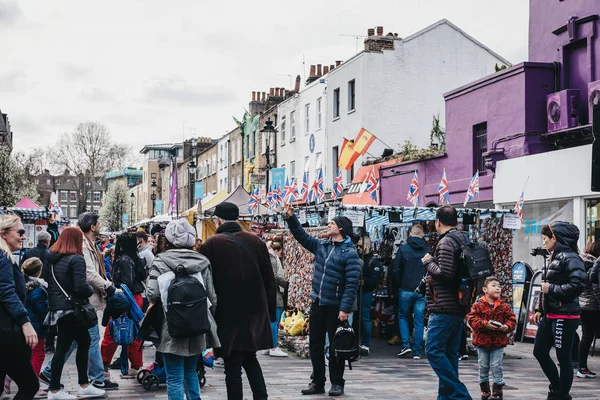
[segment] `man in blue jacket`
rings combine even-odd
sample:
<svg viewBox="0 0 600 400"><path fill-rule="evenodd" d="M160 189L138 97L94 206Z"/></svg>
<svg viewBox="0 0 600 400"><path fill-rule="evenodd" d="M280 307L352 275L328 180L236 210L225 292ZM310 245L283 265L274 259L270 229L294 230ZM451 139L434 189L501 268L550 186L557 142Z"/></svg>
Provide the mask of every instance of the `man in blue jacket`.
<svg viewBox="0 0 600 400"><path fill-rule="evenodd" d="M310 331L309 344L311 360L313 368L312 381L307 389L301 391L303 395L311 395L324 393L326 380L324 347L326 333L332 343L335 333L340 321L346 321L356 299L361 267L358 255L350 237L352 233L352 223L347 217L339 216L329 222L327 233L328 239L322 240L317 239L305 232L294 213L293 207L287 207L286 214L288 226L295 239L304 247L315 255L314 273L311 294L312 303L310 313L309 327ZM330 378L332 385L329 396L340 396L344 394L344 382L343 375L346 361L338 360L332 356L329 363Z"/></svg>

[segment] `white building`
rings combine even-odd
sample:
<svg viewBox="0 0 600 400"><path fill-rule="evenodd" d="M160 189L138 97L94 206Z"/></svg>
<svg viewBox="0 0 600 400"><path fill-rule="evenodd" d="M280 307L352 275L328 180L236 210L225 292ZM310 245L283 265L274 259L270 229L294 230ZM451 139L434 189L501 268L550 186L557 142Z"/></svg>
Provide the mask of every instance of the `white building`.
<svg viewBox="0 0 600 400"><path fill-rule="evenodd" d="M229 149L230 135L231 134L227 133L218 140L217 161L218 166L217 187L217 193L223 190L228 191L229 189Z"/></svg>
<svg viewBox="0 0 600 400"><path fill-rule="evenodd" d="M311 68L311 79L317 79L301 90L298 96L282 103L278 108L279 136L285 119L286 140L278 145L278 163L288 166L293 160L296 164L295 175L301 183L303 166L308 156L309 170L313 171L319 154L323 165L325 188L332 188L337 168L339 150L344 138L354 139L361 128L365 128L378 138L369 149L367 157L379 157L385 148L389 147L396 151L408 140L420 147L428 146L433 115L440 115L442 127L445 123L444 100L443 93L494 72L494 65L510 63L445 19L403 39L393 34L384 35L383 28L369 29L365 44L365 50L332 69L326 67L322 70ZM315 137L314 152L307 151L311 134ZM296 143L290 146L289 137L295 127ZM353 174L351 170L344 178L345 183L351 181ZM309 184L314 180L314 172L310 173ZM363 160L362 156L355 164L355 169Z"/></svg>

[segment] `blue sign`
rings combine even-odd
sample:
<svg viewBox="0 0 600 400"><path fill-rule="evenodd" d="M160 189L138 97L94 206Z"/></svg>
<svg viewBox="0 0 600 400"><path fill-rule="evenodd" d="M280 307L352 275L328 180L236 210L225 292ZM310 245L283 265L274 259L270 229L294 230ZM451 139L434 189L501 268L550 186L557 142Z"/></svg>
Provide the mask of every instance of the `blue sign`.
<svg viewBox="0 0 600 400"><path fill-rule="evenodd" d="M204 196L204 182L195 182L194 189L194 201L202 200Z"/></svg>
<svg viewBox="0 0 600 400"><path fill-rule="evenodd" d="M128 214L124 213L122 216L122 223L123 225L127 225L129 222L129 218Z"/></svg>
<svg viewBox="0 0 600 400"><path fill-rule="evenodd" d="M309 138L309 148L311 155L314 151L315 147L315 139L314 134L311 134Z"/></svg>
<svg viewBox="0 0 600 400"><path fill-rule="evenodd" d="M162 214L162 207L163 201L161 200L155 200L155 209L154 214L158 215L161 214Z"/></svg>
<svg viewBox="0 0 600 400"><path fill-rule="evenodd" d="M512 272L512 279L513 283L524 283L526 279L526 266L522 263L516 263L513 265Z"/></svg>
<svg viewBox="0 0 600 400"><path fill-rule="evenodd" d="M285 168L275 168L271 169L271 183L274 187L278 187L282 190L285 186Z"/></svg>

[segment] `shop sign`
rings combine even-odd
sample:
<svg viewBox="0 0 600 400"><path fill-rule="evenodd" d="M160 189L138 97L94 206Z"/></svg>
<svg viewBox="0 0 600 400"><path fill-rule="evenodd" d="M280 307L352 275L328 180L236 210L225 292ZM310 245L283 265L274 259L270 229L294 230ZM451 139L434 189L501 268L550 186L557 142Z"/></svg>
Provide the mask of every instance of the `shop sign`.
<svg viewBox="0 0 600 400"><path fill-rule="evenodd" d="M365 214L363 211L353 210L348 210L344 211L344 216L345 216L351 220L354 228L359 227L364 227L365 218Z"/></svg>
<svg viewBox="0 0 600 400"><path fill-rule="evenodd" d="M334 217L335 219L337 209L334 207L330 207L328 213L328 220L331 221Z"/></svg>
<svg viewBox="0 0 600 400"><path fill-rule="evenodd" d="M251 173L250 178L250 183L253 185L264 185L266 182L266 173L262 172L257 172L255 173Z"/></svg>
<svg viewBox="0 0 600 400"><path fill-rule="evenodd" d="M299 213L299 221L301 224L305 224L307 221L306 211L304 210L300 210Z"/></svg>
<svg viewBox="0 0 600 400"><path fill-rule="evenodd" d="M23 244L24 249L25 248L31 248L35 247L36 240L35 239L35 225L33 224L23 224L25 231L25 236L26 238Z"/></svg>
<svg viewBox="0 0 600 400"><path fill-rule="evenodd" d="M503 228L506 229L521 229L521 219L518 214L505 213L503 217Z"/></svg>

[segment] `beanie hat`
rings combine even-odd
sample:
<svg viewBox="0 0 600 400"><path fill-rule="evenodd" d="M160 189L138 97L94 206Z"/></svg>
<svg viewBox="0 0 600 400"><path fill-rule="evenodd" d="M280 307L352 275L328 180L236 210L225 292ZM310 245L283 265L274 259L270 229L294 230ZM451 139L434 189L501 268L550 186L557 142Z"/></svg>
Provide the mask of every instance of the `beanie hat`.
<svg viewBox="0 0 600 400"><path fill-rule="evenodd" d="M239 215L239 210L238 206L232 203L228 202L222 202L215 207L214 216L215 216L227 221L234 221L238 219Z"/></svg>
<svg viewBox="0 0 600 400"><path fill-rule="evenodd" d="M332 219L336 224L338 227L342 229L341 234L345 239L348 236L352 235L353 231L353 228L352 221L348 218L344 216L337 216Z"/></svg>
<svg viewBox="0 0 600 400"><path fill-rule="evenodd" d="M191 248L195 243L196 236L196 232L194 228L188 223L187 219L178 219L170 222L167 226L165 232L166 239L177 248Z"/></svg>

